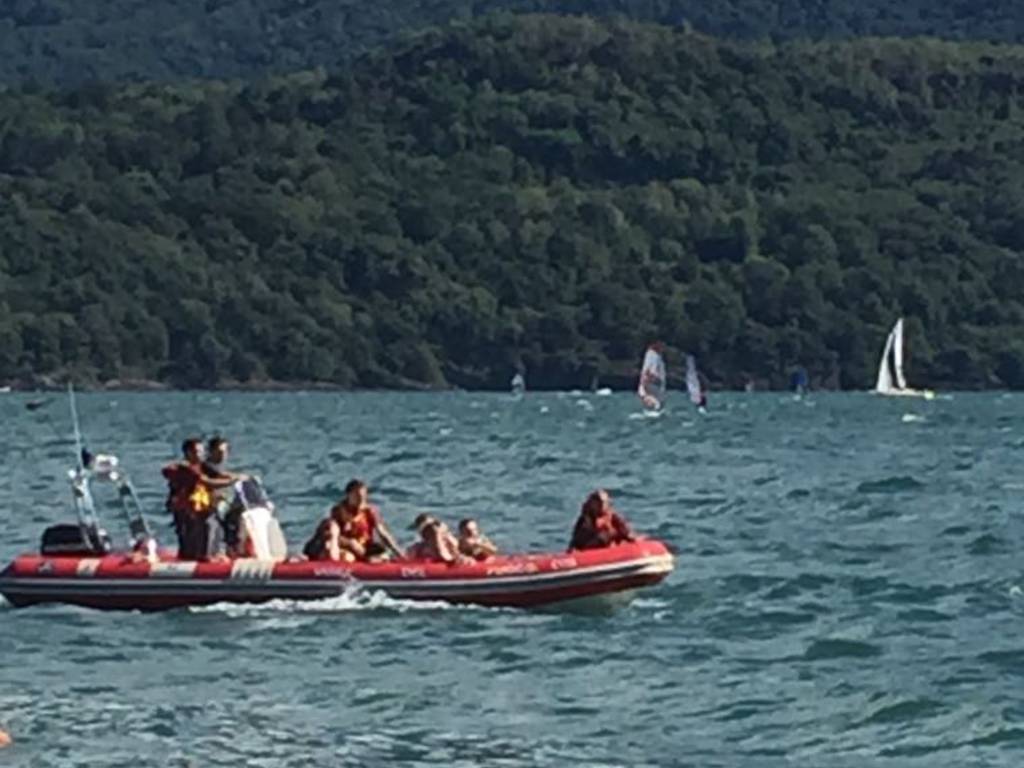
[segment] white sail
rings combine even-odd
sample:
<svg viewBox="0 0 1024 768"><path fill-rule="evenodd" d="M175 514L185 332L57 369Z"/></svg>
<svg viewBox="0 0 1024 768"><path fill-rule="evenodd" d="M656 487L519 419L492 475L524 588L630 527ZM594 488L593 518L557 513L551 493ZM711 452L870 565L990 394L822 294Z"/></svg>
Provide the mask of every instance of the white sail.
<svg viewBox="0 0 1024 768"><path fill-rule="evenodd" d="M687 355L686 360L686 384L691 402L697 405L701 405L704 398L699 376L696 365L695 358L691 355Z"/></svg>
<svg viewBox="0 0 1024 768"><path fill-rule="evenodd" d="M524 393L526 388L526 384L524 376L520 373L517 372L512 378L510 384L511 392L518 395Z"/></svg>
<svg viewBox="0 0 1024 768"><path fill-rule="evenodd" d="M903 366L904 360L904 326L903 319L899 318L894 325L887 338L880 362L875 392L879 394L918 397L932 399L936 395L930 390L917 390L908 386L904 374Z"/></svg>
<svg viewBox="0 0 1024 768"><path fill-rule="evenodd" d="M876 384L875 391L882 394L890 394L894 389L892 376L890 368L890 355L894 344L896 328L894 327L887 337L880 362Z"/></svg>
<svg viewBox="0 0 1024 768"><path fill-rule="evenodd" d="M904 376L903 365L904 342L903 335L903 318L899 318L896 323L893 329L893 356L894 364L895 384L898 389L903 390L907 389L907 384Z"/></svg>
<svg viewBox="0 0 1024 768"><path fill-rule="evenodd" d="M648 348L643 359L637 393L647 406L653 408L660 408L664 401L667 384L666 368L662 355L653 348Z"/></svg>

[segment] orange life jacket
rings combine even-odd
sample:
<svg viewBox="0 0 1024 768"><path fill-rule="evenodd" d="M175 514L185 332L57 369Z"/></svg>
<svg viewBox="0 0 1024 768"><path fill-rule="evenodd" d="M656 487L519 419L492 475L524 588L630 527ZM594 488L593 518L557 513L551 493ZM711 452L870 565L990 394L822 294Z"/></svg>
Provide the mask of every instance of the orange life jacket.
<svg viewBox="0 0 1024 768"><path fill-rule="evenodd" d="M351 518L342 524L342 536L358 543L366 549L373 541L377 525L377 516L375 508L369 507L360 510Z"/></svg>
<svg viewBox="0 0 1024 768"><path fill-rule="evenodd" d="M176 514L184 514L203 515L210 512L213 502L213 498L209 488L201 480L202 475L199 468L186 463L180 463L164 467L163 474L169 484L169 495L167 505L170 511Z"/></svg>

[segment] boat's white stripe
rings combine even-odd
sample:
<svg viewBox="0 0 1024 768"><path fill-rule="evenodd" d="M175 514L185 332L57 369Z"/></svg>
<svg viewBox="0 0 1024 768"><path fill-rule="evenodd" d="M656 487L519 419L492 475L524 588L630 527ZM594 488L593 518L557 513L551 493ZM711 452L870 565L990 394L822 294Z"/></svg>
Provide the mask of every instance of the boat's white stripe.
<svg viewBox="0 0 1024 768"><path fill-rule="evenodd" d="M78 562L76 569L77 576L82 577L94 577L101 561L97 558L84 558Z"/></svg>
<svg viewBox="0 0 1024 768"><path fill-rule="evenodd" d="M189 579L193 577L197 564L196 562L160 562L154 563L150 566L149 578L164 579Z"/></svg>

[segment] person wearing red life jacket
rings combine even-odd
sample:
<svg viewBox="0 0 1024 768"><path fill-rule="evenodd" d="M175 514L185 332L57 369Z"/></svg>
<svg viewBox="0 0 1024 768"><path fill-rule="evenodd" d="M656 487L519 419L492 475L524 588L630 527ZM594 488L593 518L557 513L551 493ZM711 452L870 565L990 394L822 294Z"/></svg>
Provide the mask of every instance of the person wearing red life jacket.
<svg viewBox="0 0 1024 768"><path fill-rule="evenodd" d="M625 519L612 508L609 495L606 490L597 490L589 495L582 506L580 515L576 522L568 551L604 548L622 542L635 541L636 537Z"/></svg>
<svg viewBox="0 0 1024 768"><path fill-rule="evenodd" d="M344 498L332 507L327 517L319 525L316 531L303 550L308 558L348 562L368 562L385 559L390 555L398 559L403 557L400 547L383 521L377 508L368 502L368 487L363 481L354 479L346 485Z"/></svg>
<svg viewBox="0 0 1024 768"><path fill-rule="evenodd" d="M185 560L204 560L216 557L219 546L219 523L214 513L215 491L229 486L237 480L236 476L218 478L207 475L203 468L204 453L202 440L198 438L187 438L182 445L183 460L165 466L161 472L168 483L167 509L172 514L179 544L178 558Z"/></svg>

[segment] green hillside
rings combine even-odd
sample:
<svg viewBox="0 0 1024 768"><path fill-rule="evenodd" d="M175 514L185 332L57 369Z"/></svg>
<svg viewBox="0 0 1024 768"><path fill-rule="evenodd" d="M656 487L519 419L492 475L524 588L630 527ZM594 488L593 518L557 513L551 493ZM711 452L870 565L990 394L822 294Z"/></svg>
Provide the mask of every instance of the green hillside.
<svg viewBox="0 0 1024 768"><path fill-rule="evenodd" d="M927 0L614 0L391 0L385 3L362 0L87 0L5 0L0 6L0 82L15 83L28 80L65 85L92 80L175 80L198 77L245 78L323 66L332 68L348 58L394 39L400 33L496 11L568 13L604 17L620 15L633 20L672 25L690 24L695 30L718 36L776 40L874 36L931 36L940 38L1013 42L1024 41L1024 7L1012 0L959 0L943 3Z"/></svg>
<svg viewBox="0 0 1024 768"><path fill-rule="evenodd" d="M505 386L514 364L525 363L533 386L587 386L596 373L605 381L629 382L647 339L661 336L677 355L692 350L716 384L783 383L791 366L804 363L819 384L868 387L885 333L897 314L907 314L912 379L937 386L1024 386L1024 49L890 39L776 48L723 42L666 27L520 16L430 32L389 52L372 54L344 73L309 72L253 84L148 85L0 94L0 377L73 371L78 377L144 377L191 385L260 380L323 381L362 386L424 385Z"/></svg>

